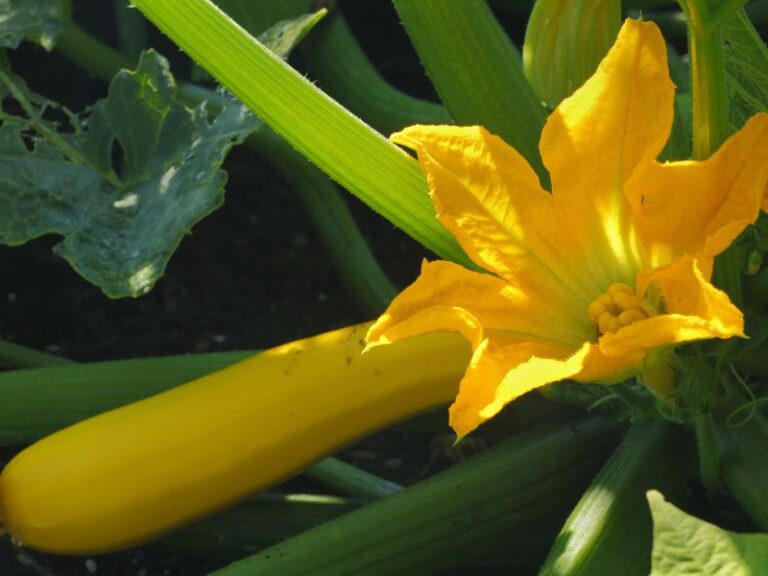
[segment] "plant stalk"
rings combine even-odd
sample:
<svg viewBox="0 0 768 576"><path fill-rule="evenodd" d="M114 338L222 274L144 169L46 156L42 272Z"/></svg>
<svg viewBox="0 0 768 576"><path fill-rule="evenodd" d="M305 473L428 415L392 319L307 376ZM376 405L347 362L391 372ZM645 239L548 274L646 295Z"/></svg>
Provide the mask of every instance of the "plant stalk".
<svg viewBox="0 0 768 576"><path fill-rule="evenodd" d="M472 265L456 240L436 219L434 209L428 195L425 177L416 161L319 90L310 82L277 57L222 12L209 0L168 0L161 2L134 0L133 4L178 45L239 98L261 119L301 153L343 186L400 228L443 258L467 265Z"/></svg>
<svg viewBox="0 0 768 576"><path fill-rule="evenodd" d="M548 186L548 176L538 150L539 137L546 118L546 112L524 75L519 52L499 24L484 0L394 0L395 7L440 97L458 124L481 125L502 138L524 156L539 175L544 184Z"/></svg>
<svg viewBox="0 0 768 576"><path fill-rule="evenodd" d="M492 555L494 549L529 556L532 547L546 546L553 524L558 524L616 442L622 426L609 419L590 417L576 422L571 426L546 426L514 437L451 469L320 527L288 540L261 553L216 572L216 576L297 576L301 575L332 576L433 575L477 555ZM506 540L502 535L521 534L521 538Z"/></svg>
<svg viewBox="0 0 768 576"><path fill-rule="evenodd" d="M643 576L649 573L652 532L652 522L645 495L646 491L652 488L660 489L667 497L683 491L688 448L683 431L668 423L656 420L634 423L622 442L588 488L564 525L539 574L543 576L568 575L618 574Z"/></svg>

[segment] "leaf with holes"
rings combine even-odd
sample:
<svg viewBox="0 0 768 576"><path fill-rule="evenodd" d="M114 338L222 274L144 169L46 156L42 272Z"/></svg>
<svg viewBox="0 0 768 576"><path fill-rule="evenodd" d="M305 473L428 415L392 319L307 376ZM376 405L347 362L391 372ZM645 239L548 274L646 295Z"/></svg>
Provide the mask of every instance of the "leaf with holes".
<svg viewBox="0 0 768 576"><path fill-rule="evenodd" d="M113 78L107 98L96 103L85 117L78 116L30 92L20 78L0 69L0 95L5 95L0 113L0 202L5 208L0 214L0 242L14 246L46 234L57 234L65 237L53 250L68 260L73 268L111 297L138 296L149 291L164 272L166 265L185 233L222 203L226 174L219 168L229 150L260 124L241 104L228 99L220 113L210 121L204 105L191 110L176 99L176 86L165 59L151 50L144 54L136 72L122 71Z"/></svg>
<svg viewBox="0 0 768 576"><path fill-rule="evenodd" d="M0 47L15 48L24 40L30 40L38 43L48 50L52 49L61 24L64 8L61 0L0 0Z"/></svg>

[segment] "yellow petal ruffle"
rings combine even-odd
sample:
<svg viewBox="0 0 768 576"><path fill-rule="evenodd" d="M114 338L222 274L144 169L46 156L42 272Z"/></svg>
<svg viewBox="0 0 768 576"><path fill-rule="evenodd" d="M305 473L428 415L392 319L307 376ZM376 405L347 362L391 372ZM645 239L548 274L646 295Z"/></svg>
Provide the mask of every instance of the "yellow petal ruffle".
<svg viewBox="0 0 768 576"><path fill-rule="evenodd" d="M636 226L652 266L662 266L687 253L710 259L725 250L746 227L755 221L760 210L761 194L768 176L768 114L758 114L750 119L740 131L727 140L713 156L702 162L686 161L663 164L655 162L638 171L627 186L627 193L634 208Z"/></svg>

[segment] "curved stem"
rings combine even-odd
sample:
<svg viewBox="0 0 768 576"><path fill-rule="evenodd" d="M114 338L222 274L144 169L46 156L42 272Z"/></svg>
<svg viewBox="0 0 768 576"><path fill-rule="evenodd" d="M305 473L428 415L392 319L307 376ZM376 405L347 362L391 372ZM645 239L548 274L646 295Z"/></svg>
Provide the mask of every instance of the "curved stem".
<svg viewBox="0 0 768 576"><path fill-rule="evenodd" d="M702 160L710 157L728 137L730 129L723 40L719 24L714 22L707 0L679 0L688 18L689 51L691 74L693 130L693 158ZM713 275L714 283L724 289L737 306L742 302L739 266L733 249L728 249L716 258Z"/></svg>
<svg viewBox="0 0 768 576"><path fill-rule="evenodd" d="M452 118L446 109L441 105L412 97L396 89L383 78L370 62L355 38L341 13L337 12L328 16L301 44L302 55L311 73L317 77L321 85L342 103L384 134L389 134L411 124L452 124Z"/></svg>
<svg viewBox="0 0 768 576"><path fill-rule="evenodd" d="M689 51L692 79L693 129L693 154L695 159L706 159L724 142L729 133L728 114L728 104L725 80L725 68L722 38L719 27L710 27L711 17L706 0L684 0L683 7L688 18Z"/></svg>

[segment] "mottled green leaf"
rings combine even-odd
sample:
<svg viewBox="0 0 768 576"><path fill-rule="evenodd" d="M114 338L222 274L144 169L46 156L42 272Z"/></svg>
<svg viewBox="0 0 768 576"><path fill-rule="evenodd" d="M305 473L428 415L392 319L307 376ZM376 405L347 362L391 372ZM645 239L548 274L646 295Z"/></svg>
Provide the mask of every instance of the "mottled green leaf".
<svg viewBox="0 0 768 576"><path fill-rule="evenodd" d="M768 574L768 534L740 534L729 532L685 513L664 500L663 496L657 491L650 491L647 495L651 510L654 524L654 539L652 557L652 576L677 576L682 575L695 576L744 576Z"/></svg>
<svg viewBox="0 0 768 576"><path fill-rule="evenodd" d="M237 102L227 99L222 111L211 121L204 105L191 110L176 100L176 86L165 59L151 50L143 56L136 72L122 71L113 78L107 98L94 105L86 117L78 117L30 92L19 78L0 71L0 81L25 113L19 116L0 109L0 203L5 208L0 214L0 241L14 246L48 233L65 237L55 248L84 277L98 286L110 297L137 296L148 292L163 273L169 258L192 226L221 205L226 177L220 166L229 149L257 127L256 119Z"/></svg>
<svg viewBox="0 0 768 576"><path fill-rule="evenodd" d="M730 121L733 129L738 130L749 117L760 111L768 111L768 49L743 10L739 10L736 14L728 19L722 27L725 63L730 109Z"/></svg>
<svg viewBox="0 0 768 576"><path fill-rule="evenodd" d="M0 47L15 48L24 40L30 40L38 43L48 50L52 48L61 25L61 20L63 8L61 0L0 0Z"/></svg>

